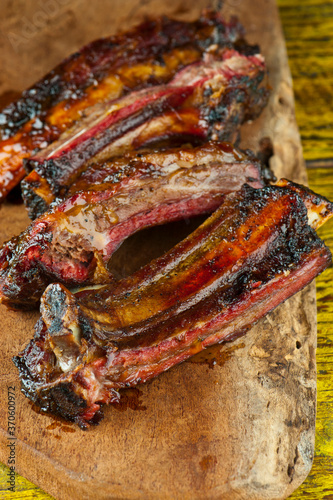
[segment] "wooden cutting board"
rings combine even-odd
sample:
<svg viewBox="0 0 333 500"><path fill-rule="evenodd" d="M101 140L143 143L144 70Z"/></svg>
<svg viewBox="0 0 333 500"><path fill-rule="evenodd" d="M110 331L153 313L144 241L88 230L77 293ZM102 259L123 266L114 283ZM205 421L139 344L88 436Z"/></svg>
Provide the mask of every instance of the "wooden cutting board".
<svg viewBox="0 0 333 500"><path fill-rule="evenodd" d="M38 413L19 391L19 380L11 358L31 339L38 314L9 311L0 305L1 339L0 391L2 403L0 409L0 460L7 464L10 451L7 432L9 387L15 387L15 466L17 471L60 500L91 499L247 499L284 499L305 479L310 470L313 456L316 400L316 312L314 284L264 318L244 337L232 343L216 347L172 369L152 382L123 394L122 405L105 409L105 418L99 426L84 432L75 426ZM89 40L126 28L149 14L157 15L163 13L183 19L194 19L207 1L170 0L163 5L159 0L101 0L97 4L86 0L45 2L45 4L15 0L3 8L2 19L7 19L0 54L0 65L4 68L0 91L19 90L32 83L65 56ZM274 0L227 0L223 8L225 15L237 14L247 29L249 41L259 43L267 61L272 94L268 107L257 122L245 126L242 131L243 145L257 150L261 138L270 137L275 148L271 163L277 176L285 176L301 182L306 182L299 135L295 121L292 85L277 9ZM118 255L118 263L130 262L139 245L144 256L147 248L153 253L171 244L170 234L176 240L187 228L180 223L167 232L158 229L129 241ZM26 227L28 220L23 207L7 204L1 208L0 238L2 242ZM44 12L44 22L37 26L40 12Z"/></svg>

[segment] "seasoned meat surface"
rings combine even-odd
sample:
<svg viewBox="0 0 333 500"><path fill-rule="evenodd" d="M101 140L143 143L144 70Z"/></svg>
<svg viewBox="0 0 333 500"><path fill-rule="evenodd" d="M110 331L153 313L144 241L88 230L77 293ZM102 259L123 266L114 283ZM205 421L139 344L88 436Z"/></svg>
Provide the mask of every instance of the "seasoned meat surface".
<svg viewBox="0 0 333 500"><path fill-rule="evenodd" d="M245 185L238 191L226 194L219 209L192 234L167 253L149 264L131 276L118 282L92 290L83 290L74 295L61 285L53 284L46 289L41 301L41 318L37 324L35 336L25 350L13 360L20 371L23 392L43 409L77 422L84 427L101 419L101 404L117 401L117 390L146 381L212 344L228 340L245 333L255 322L283 301L301 289L330 264L332 255L316 234L311 224L316 227L333 215L333 204L298 185L286 182L281 185L255 189Z"/></svg>
<svg viewBox="0 0 333 500"><path fill-rule="evenodd" d="M71 185L88 167L90 162L101 159L106 153L108 157L122 154L126 151L145 146L153 141L171 139L176 135L201 141L214 140L235 141L238 135L240 126L246 120L255 118L261 111L266 103L268 94L266 87L261 85L265 72L264 60L260 54L246 56L234 50L224 50L208 54L200 61L187 66L178 72L168 84L156 86L132 92L117 100L105 104L89 116L83 119L60 139L27 162L33 169L21 184L24 199L32 218L39 216L55 198L64 196Z"/></svg>
<svg viewBox="0 0 333 500"><path fill-rule="evenodd" d="M166 17L148 20L127 32L97 40L87 45L66 59L33 86L23 92L20 98L5 108L0 113L0 202L4 199L8 193L25 175L22 161L58 139L61 134L85 116L94 105L118 98L135 89L139 89L168 82L182 67L200 60L211 46L226 47L236 47L242 51L251 51L251 47L247 46L243 38L243 29L237 21L225 22L218 13L205 11L198 20L189 23L173 20Z"/></svg>
<svg viewBox="0 0 333 500"><path fill-rule="evenodd" d="M13 308L27 308L36 307L43 292L50 282L59 282L71 286L109 282L113 279L106 266L109 259L125 238L142 228L210 212L219 206L225 193L236 190L246 183L258 188L262 186L260 166L258 162L227 143L212 143L195 148L181 148L156 152L149 151L136 154L130 154L108 161L92 165L70 188L68 198L37 219L19 236L6 243L0 251L0 301Z"/></svg>

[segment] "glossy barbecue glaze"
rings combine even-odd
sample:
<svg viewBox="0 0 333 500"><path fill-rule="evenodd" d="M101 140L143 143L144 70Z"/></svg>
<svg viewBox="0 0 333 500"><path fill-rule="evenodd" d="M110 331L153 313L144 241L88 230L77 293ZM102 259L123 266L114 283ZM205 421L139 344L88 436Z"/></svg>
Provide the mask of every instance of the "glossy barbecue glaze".
<svg viewBox="0 0 333 500"><path fill-rule="evenodd" d="M227 140L234 142L237 138L240 125L245 121L256 117L267 102L267 88L260 86L265 74L265 65L261 54L245 56L234 50L224 50L205 55L202 61L194 63L179 71L167 85L161 85L133 92L117 100L104 105L88 117L80 121L76 128L67 133L58 141L28 161L33 170L22 183L23 196L32 217L39 215L55 197L63 197L70 186L87 167L91 158L107 149L108 155L115 155L144 145L154 140L172 138L177 132L169 123L171 112L173 119L177 122L190 118L188 124L181 126L181 133L198 140ZM147 136L147 126L151 129Z"/></svg>
<svg viewBox="0 0 333 500"><path fill-rule="evenodd" d="M2 110L0 114L0 203L8 193L25 175L22 161L59 138L62 133L84 117L88 109L96 104L118 98L132 90L163 83L169 81L179 69L202 58L211 45L232 47L235 43L240 49L250 50L243 41L243 30L237 21L225 22L219 14L205 11L199 20L190 23L172 20L165 17L146 21L128 32L94 41L66 59L43 78L23 93L20 98Z"/></svg>
<svg viewBox="0 0 333 500"><path fill-rule="evenodd" d="M38 305L39 299L48 284L52 282L61 282L68 286L109 282L113 280L106 267L108 260L125 238L142 228L214 211L220 204L223 194L239 189L246 182L257 188L262 186L260 166L258 162L227 143L209 143L204 146L128 155L110 161L92 165L70 189L68 199L34 221L27 230L4 245L0 252L0 302L14 308L30 308Z"/></svg>
<svg viewBox="0 0 333 500"><path fill-rule="evenodd" d="M96 290L84 290L75 296L59 284L50 285L42 296L41 319L37 324L35 337L28 346L14 361L20 371L24 393L45 410L58 414L83 426L100 419L100 404L117 400L117 389L146 381L208 346L241 335L260 318L283 301L304 287L331 262L331 254L308 223L313 208L323 222L333 215L333 205L324 198L311 206L310 199L319 201L319 197L308 191L303 192L300 186L291 184L287 187L272 186L257 190L247 186L236 192L226 195L220 208L191 235L166 254L117 284L102 287Z"/></svg>

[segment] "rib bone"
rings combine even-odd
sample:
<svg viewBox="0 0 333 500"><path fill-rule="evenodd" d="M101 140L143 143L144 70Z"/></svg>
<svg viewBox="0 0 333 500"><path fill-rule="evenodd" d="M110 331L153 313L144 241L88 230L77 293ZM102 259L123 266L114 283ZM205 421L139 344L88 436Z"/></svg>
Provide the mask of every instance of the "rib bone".
<svg viewBox="0 0 333 500"><path fill-rule="evenodd" d="M220 208L197 230L166 254L152 262L133 275L113 285L106 285L96 290L83 290L74 296L63 285L51 284L42 296L41 311L42 316L36 327L35 337L28 346L14 361L19 369L24 393L43 409L75 421L83 427L101 418L101 404L117 401L117 390L144 382L213 344L230 340L244 333L263 316L306 285L331 263L331 254L309 224L308 215L311 196L302 187L291 183L284 187L276 186L254 189L246 185L239 191L226 195ZM328 215L333 216L333 204L323 199ZM61 335L68 335L66 346ZM77 356L77 341L81 347ZM304 205L303 196L309 208Z"/></svg>

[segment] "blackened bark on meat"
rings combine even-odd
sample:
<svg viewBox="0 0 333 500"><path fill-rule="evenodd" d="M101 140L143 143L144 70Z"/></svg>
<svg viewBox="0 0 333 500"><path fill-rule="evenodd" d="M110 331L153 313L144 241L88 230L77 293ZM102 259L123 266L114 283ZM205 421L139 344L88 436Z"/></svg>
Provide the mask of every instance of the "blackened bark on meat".
<svg viewBox="0 0 333 500"><path fill-rule="evenodd" d="M24 392L44 410L53 412L86 427L97 412L100 416L101 405L116 400L117 389L136 385L148 380L214 343L230 340L243 333L267 313L306 285L331 263L331 254L308 223L313 208L317 214L324 210L325 220L333 215L333 205L324 199L311 207L311 193L294 184L289 186L272 186L257 190L245 185L240 191L226 195L220 208L191 235L169 252L122 281L96 290L85 290L74 295L60 284L49 285L42 298L41 307L42 318L37 326L35 338L14 361L20 372ZM308 206L302 200L303 194Z"/></svg>
<svg viewBox="0 0 333 500"><path fill-rule="evenodd" d="M18 237L5 244L0 252L0 301L11 308L29 308L38 306L39 299L48 284L52 282L60 282L69 286L110 282L112 278L106 267L108 260L124 239L140 229L213 211L219 206L224 194L239 189L245 182L256 188L262 187L260 164L252 157L248 157L228 143L209 143L200 147L134 154L91 166L70 189L69 198L36 220Z"/></svg>
<svg viewBox="0 0 333 500"><path fill-rule="evenodd" d="M128 32L94 41L66 59L37 83L23 92L20 98L3 109L0 113L0 152L2 158L0 164L0 203L8 193L24 176L23 160L58 139L61 134L84 116L88 109L95 104L118 98L132 90L168 82L179 69L202 58L203 54L213 45L220 47L232 47L234 43L241 50L248 52L250 48L243 39L243 27L234 19L227 23L216 13L205 11L198 20L190 23L173 20L164 17L146 21Z"/></svg>
<svg viewBox="0 0 333 500"><path fill-rule="evenodd" d="M101 113L80 122L79 128L42 153L28 160L34 169L22 183L22 192L31 217L35 217L43 202L45 207L56 197L64 196L69 187L88 166L92 158L107 148L108 154L119 153L119 146L126 150L145 145L142 141L143 136L150 141L151 137L164 139L175 134L169 123L170 112L178 122L192 113L195 117L189 121L189 126L181 127L182 134L185 128L188 135L205 140L227 140L233 142L237 135L241 124L247 119L256 117L267 102L267 89L260 85L265 75L265 67L263 59L260 55L245 57L232 49L219 54L209 54L204 61L190 65L179 72L169 84L132 93L115 102L111 102ZM153 121L150 136L143 130L150 125Z"/></svg>
<svg viewBox="0 0 333 500"><path fill-rule="evenodd" d="M218 13L207 10L203 12L200 18L193 22L186 22L169 19L166 15L160 18L147 20L127 32L99 39L85 46L67 58L43 78L27 90L23 92L21 97L2 110L0 116L1 137L5 139L13 135L25 122L49 112L52 107L61 102L71 105L73 98L80 99L87 96L87 89L91 90L98 83L118 71L130 72L130 68L135 68L138 63L154 63L158 67L158 71L151 70L144 78L148 78L154 84L167 80L179 69L180 65L175 64L170 73L159 75L162 67L166 66L168 57L173 56L172 50L180 47L195 50L201 54L214 44L223 47L231 47L235 44L244 44L244 51L246 47L244 40L244 30L240 23L234 18L229 22L224 21ZM183 65L194 62L188 59ZM131 85L127 78L125 86Z"/></svg>

